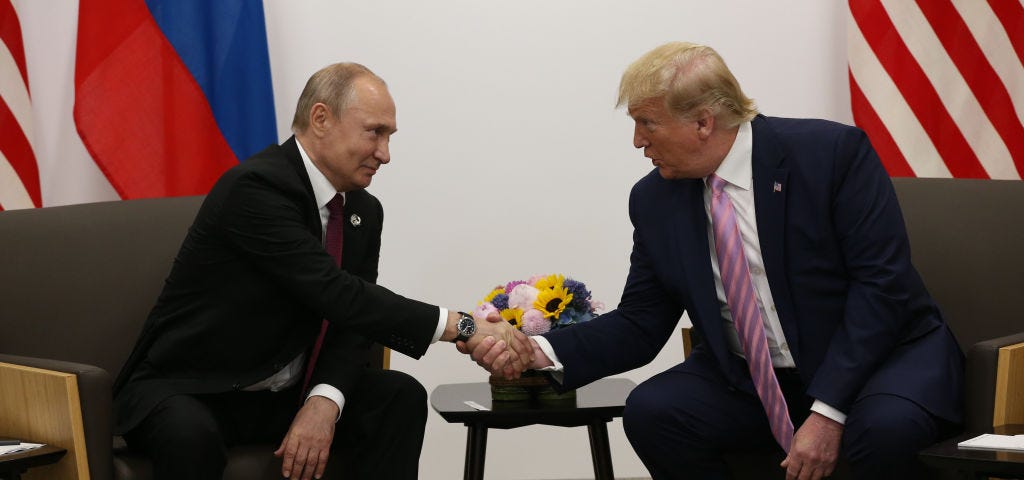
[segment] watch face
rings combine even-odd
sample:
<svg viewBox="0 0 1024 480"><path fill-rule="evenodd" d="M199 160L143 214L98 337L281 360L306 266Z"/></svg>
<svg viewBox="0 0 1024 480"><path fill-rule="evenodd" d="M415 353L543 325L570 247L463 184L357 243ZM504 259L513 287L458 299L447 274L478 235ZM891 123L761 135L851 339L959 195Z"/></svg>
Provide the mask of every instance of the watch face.
<svg viewBox="0 0 1024 480"><path fill-rule="evenodd" d="M476 330L476 325L474 320L470 317L462 317L458 323L457 328L460 336L466 338L470 337L475 334Z"/></svg>

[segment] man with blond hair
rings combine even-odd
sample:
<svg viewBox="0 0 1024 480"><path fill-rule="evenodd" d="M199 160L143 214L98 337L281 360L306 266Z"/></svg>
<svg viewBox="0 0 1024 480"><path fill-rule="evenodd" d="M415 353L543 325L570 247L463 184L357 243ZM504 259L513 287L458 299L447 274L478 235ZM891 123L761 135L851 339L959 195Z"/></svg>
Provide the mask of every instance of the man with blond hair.
<svg viewBox="0 0 1024 480"><path fill-rule="evenodd" d="M862 130L824 120L774 118L760 115L717 53L707 46L678 42L659 46L633 63L622 76L618 105L626 107L635 124L633 143L656 168L633 187L628 205L635 237L629 274L618 309L585 324L532 338L537 359L530 367L549 371L562 388L572 388L649 363L673 333L680 315L687 312L702 340L684 362L640 384L628 398L623 418L626 435L655 479L729 479L723 454L745 451L776 451L787 479L816 479L831 475L838 458L845 457L858 479L917 478L916 452L953 430L962 418L963 355L912 264L907 236L892 183ZM500 350L483 344L472 353L487 369Z"/></svg>
<svg viewBox="0 0 1024 480"><path fill-rule="evenodd" d="M482 324L477 332L473 317L399 296L376 284L383 214L380 202L366 191L378 169L390 161L389 140L397 129L395 105L383 80L361 65L341 62L314 73L301 94L293 122L294 137L270 147L223 174L206 198L183 244L162 293L114 387L118 433L153 460L155 479L220 479L224 470L228 446L277 442L282 476L294 479L321 478L329 456L335 478L416 479L426 419L426 392L414 378L400 372L367 367L371 340L418 359L434 341L459 339L476 345L484 339L520 352L523 361L531 355L526 338L503 322Z"/></svg>

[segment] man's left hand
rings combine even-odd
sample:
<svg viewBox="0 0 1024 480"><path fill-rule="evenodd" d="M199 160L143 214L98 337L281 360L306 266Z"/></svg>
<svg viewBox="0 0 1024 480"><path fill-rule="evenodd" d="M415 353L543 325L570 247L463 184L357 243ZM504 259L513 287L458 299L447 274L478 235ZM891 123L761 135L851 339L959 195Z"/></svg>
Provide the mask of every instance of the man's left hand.
<svg viewBox="0 0 1024 480"><path fill-rule="evenodd" d="M787 470L786 480L817 480L832 474L836 464L843 429L843 425L813 411L807 419L795 434L789 454L780 466Z"/></svg>
<svg viewBox="0 0 1024 480"><path fill-rule="evenodd" d="M318 479L322 477L326 466L335 429L335 421L339 412L337 404L324 396L310 396L297 414L280 446L273 454L278 457L283 457L282 472L283 477L298 480Z"/></svg>

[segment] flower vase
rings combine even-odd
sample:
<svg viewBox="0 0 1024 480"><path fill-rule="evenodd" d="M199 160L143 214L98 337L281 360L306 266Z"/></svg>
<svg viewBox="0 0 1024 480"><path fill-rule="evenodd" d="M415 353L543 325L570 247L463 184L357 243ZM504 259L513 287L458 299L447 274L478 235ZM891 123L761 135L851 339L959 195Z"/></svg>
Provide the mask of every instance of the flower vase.
<svg viewBox="0 0 1024 480"><path fill-rule="evenodd" d="M530 402L535 401L545 403L557 403L576 400L575 389L560 394L553 388L544 374L533 370L527 370L517 379L505 379L504 377L491 375L489 379L492 401L499 402Z"/></svg>

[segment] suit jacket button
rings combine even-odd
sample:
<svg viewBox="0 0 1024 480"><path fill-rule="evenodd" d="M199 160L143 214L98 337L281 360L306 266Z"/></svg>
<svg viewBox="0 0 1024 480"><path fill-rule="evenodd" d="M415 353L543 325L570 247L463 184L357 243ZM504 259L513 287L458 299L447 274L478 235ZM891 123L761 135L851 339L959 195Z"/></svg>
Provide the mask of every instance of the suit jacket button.
<svg viewBox="0 0 1024 480"><path fill-rule="evenodd" d="M241 385L242 384L236 383L232 385L232 388L235 390L239 390L241 389Z"/></svg>

